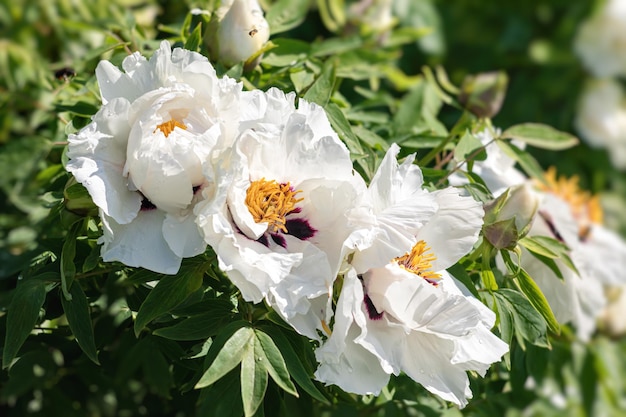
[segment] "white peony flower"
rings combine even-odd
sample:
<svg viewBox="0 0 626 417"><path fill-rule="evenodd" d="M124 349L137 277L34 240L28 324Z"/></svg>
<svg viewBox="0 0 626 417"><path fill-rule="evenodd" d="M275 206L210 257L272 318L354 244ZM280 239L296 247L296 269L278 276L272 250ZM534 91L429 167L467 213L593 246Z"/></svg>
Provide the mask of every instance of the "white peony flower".
<svg viewBox="0 0 626 417"><path fill-rule="evenodd" d="M212 48L216 46L218 51L216 59L224 65L228 67L246 60L259 51L269 39L270 33L269 25L257 0L222 0L220 6L216 12L218 23L216 38L211 41L217 45L211 45Z"/></svg>
<svg viewBox="0 0 626 417"><path fill-rule="evenodd" d="M590 71L595 77L606 77L626 75L626 32L624 28L626 24L626 3L622 0L608 0L596 12L580 25L574 44L574 50L581 60L586 69Z"/></svg>
<svg viewBox="0 0 626 417"><path fill-rule="evenodd" d="M216 167L207 166L206 176L215 178L216 185L205 189L206 202L199 204L195 211L206 241L216 251L220 267L240 290L244 299L256 303L264 299L299 332L312 338L318 338L317 330L322 329L329 313L327 306L333 282L341 263L343 243L350 231L345 214L365 188L363 180L353 170L349 152L332 129L322 107L300 100L297 110L294 104L295 94L286 95L277 89L271 89L265 94L256 94L258 109L262 110L260 118L241 125L242 132L230 150L222 154Z"/></svg>
<svg viewBox="0 0 626 417"><path fill-rule="evenodd" d="M174 274L178 271L182 258L194 256L203 252L206 246L196 226L192 209L201 196L200 190L211 180L203 177L202 166L215 148L228 146L235 136L240 115L239 109L241 86L228 78L218 79L210 63L202 55L177 48L173 51L165 40L149 61L137 52L125 58L122 65L125 73L107 61L101 61L96 70L103 104L90 124L69 138L67 169L86 187L100 211L104 231L102 253L103 261L119 261L129 266L142 267L161 273Z"/></svg>
<svg viewBox="0 0 626 417"><path fill-rule="evenodd" d="M626 169L626 100L623 89L617 81L610 79L593 80L586 85L580 98L575 121L576 128L589 145L600 148L607 148L611 160L614 166L622 170Z"/></svg>
<svg viewBox="0 0 626 417"><path fill-rule="evenodd" d="M404 372L431 392L464 407L471 395L466 370L473 370L483 375L489 366L508 351L508 346L489 331L495 321L495 314L472 296L445 271L470 250L477 239L482 223L482 210L479 203L468 197L462 197L452 188L431 193L421 190L422 183L419 168L411 164L412 158L398 166L394 159L398 148L392 147L383 161L368 191L374 203L372 228L378 232L370 247L358 248L351 259L358 266L350 268L344 277L343 285L336 309L333 333L315 353L320 364L315 376L324 383L337 385L346 391L361 394L378 394L387 383L391 374ZM396 252L393 256L382 262L376 251L386 254ZM399 214L397 223L391 222L393 212ZM412 210L415 221L412 227L408 216ZM403 247L412 233L411 244ZM362 246L367 240L358 241Z"/></svg>

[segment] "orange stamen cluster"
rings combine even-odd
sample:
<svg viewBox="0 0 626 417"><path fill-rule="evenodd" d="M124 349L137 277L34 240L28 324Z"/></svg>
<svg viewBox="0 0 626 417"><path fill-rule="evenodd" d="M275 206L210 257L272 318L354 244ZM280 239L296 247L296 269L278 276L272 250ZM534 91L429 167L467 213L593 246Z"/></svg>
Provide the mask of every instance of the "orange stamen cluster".
<svg viewBox="0 0 626 417"><path fill-rule="evenodd" d="M579 179L576 175L570 178L562 177L557 177L556 170L554 167L550 167L545 174L545 184L539 184L539 188L544 191L552 193L558 196L568 203L572 211L572 213L579 225L579 236L584 237L589 233L591 224L602 224L603 220L603 213L598 196L593 196L590 192L579 189Z"/></svg>
<svg viewBox="0 0 626 417"><path fill-rule="evenodd" d="M157 126L154 132L158 130L162 131L167 138L169 135L174 129L176 127L186 130L188 128L184 124L173 119L170 119L170 120L161 124Z"/></svg>
<svg viewBox="0 0 626 417"><path fill-rule="evenodd" d="M278 231L287 232L285 216L294 210L297 203L303 200L303 198L297 199L296 195L301 192L300 190L294 191L288 182L280 184L274 180L268 181L263 178L262 179L252 182L247 190L245 202L256 223L260 223L267 222L270 233L277 233Z"/></svg>
<svg viewBox="0 0 626 417"><path fill-rule="evenodd" d="M400 257L395 258L394 261L400 266L408 271L412 272L429 281L435 280L435 281L440 279L441 275L435 272L431 271L432 267L432 262L438 258L431 252L431 248L427 246L426 241L421 240L413 246L410 252Z"/></svg>

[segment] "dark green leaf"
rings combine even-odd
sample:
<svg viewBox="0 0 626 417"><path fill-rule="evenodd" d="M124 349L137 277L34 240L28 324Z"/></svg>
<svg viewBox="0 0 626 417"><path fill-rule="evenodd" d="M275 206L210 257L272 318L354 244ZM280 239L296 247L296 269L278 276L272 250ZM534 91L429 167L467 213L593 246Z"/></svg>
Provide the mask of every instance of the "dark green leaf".
<svg viewBox="0 0 626 417"><path fill-rule="evenodd" d="M275 327L264 329L272 338L284 359L286 367L289 373L300 387L302 387L310 396L323 403L328 405L329 403L328 399L321 393L311 380L312 376L305 368L302 361L285 336L277 329Z"/></svg>
<svg viewBox="0 0 626 417"><path fill-rule="evenodd" d="M215 335L224 324L229 317L213 312L197 315L187 318L172 326L154 330L153 334L159 336L169 339L181 341L202 340Z"/></svg>
<svg viewBox="0 0 626 417"><path fill-rule="evenodd" d="M69 326L77 342L83 351L94 363L99 364L94 336L93 325L90 315L90 310L88 301L79 283L77 283L70 288L71 299L62 296L61 299Z"/></svg>
<svg viewBox="0 0 626 417"><path fill-rule="evenodd" d="M68 232L63 245L60 262L61 283L64 299L71 300L70 290L76 274L76 267L74 263L74 259L76 254L76 241L82 222L75 222Z"/></svg>
<svg viewBox="0 0 626 417"><path fill-rule="evenodd" d="M98 111L98 107L94 104L82 101L79 101L75 103L62 103L56 104L56 111L61 112L68 111L76 114L81 116L90 117Z"/></svg>
<svg viewBox="0 0 626 417"><path fill-rule="evenodd" d="M166 275L162 276L158 283L150 293L142 304L137 315L134 326L135 334L138 335L145 326L151 321L157 317L169 311L183 302L190 294L199 289L202 283L204 273L210 264L206 263L189 264L186 268L180 270L176 276Z"/></svg>
<svg viewBox="0 0 626 417"><path fill-rule="evenodd" d="M522 141L539 148L551 150L561 150L570 148L578 144L579 140L574 136L565 132L559 131L547 125L536 123L525 123L510 127L502 133L501 137L515 139Z"/></svg>
<svg viewBox="0 0 626 417"><path fill-rule="evenodd" d="M46 295L46 283L41 280L31 278L25 281L19 282L13 294L12 301L7 314L6 335L3 350L3 368L8 367L37 322L40 310L44 302Z"/></svg>

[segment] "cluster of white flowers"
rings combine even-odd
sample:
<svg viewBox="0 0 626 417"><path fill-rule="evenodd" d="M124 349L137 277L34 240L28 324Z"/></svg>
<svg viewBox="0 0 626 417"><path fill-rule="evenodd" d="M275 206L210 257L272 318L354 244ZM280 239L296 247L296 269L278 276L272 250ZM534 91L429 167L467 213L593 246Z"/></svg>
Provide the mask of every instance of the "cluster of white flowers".
<svg viewBox="0 0 626 417"><path fill-rule="evenodd" d="M508 346L490 332L496 316L445 270L471 250L482 228L482 205L450 188L432 192L424 190L421 171L410 156L397 165L398 146L391 146L369 186L353 168L349 151L334 132L323 109L302 99L295 106L295 93L246 91L232 79L219 77L203 55L181 49L172 50L165 41L149 60L136 53L123 60L124 73L105 60L96 69L103 104L89 125L69 137L68 169L86 188L99 208L103 231L102 259L173 275L179 270L182 258L197 256L210 246L216 254L221 270L231 279L247 302L270 304L296 331L319 342L317 379L358 394L378 393L392 374L404 372L432 392L463 407L471 396L466 370L482 374L508 351ZM341 281L343 286L335 307L332 294Z"/></svg>
<svg viewBox="0 0 626 417"><path fill-rule="evenodd" d="M487 154L492 156L483 161L477 161L472 170L481 176L492 193L497 196L508 188L524 184L531 185L534 192L526 194L529 206L537 206L537 215L528 232L528 236L549 236L565 244L570 250L569 255L578 272L571 269L561 260L555 260L562 275L562 279L547 265L524 250L521 259L521 265L537 283L547 299L558 321L575 325L579 339L586 342L595 330L597 321L602 313L607 301L604 292L607 287L626 284L626 242L614 232L602 225L602 209L598 197L580 189L576 177L571 178L557 177L555 169L549 169L545 174L544 182L529 179L514 167L515 161L503 153L494 139L498 132L487 129L476 135L486 147ZM451 179L451 183L460 184L466 182L465 177L455 173Z"/></svg>

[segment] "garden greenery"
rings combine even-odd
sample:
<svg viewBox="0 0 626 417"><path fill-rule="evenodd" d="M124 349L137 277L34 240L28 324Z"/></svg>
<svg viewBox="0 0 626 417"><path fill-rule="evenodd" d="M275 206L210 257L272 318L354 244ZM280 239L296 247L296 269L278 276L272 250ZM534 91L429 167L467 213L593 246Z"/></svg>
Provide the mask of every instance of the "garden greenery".
<svg viewBox="0 0 626 417"><path fill-rule="evenodd" d="M8 415L175 416L304 416L616 415L626 406L625 349L613 317L612 302L626 282L626 244L612 215L624 205L607 205L591 190L584 171L599 161L607 162L594 174L595 192L611 174L615 190L626 189L617 156L594 152L576 172L563 160L576 161L585 145L555 118L517 120L507 115L507 90L520 94L514 72L508 75L497 61L477 71L450 72L436 62L446 51L442 21L473 7L470 1L457 4L429 1L230 0L195 2L118 1L82 3L61 0L0 5L0 20L9 36L0 40L0 170L0 186L5 200L0 217L0 325L3 343L0 405ZM601 115L593 102L583 100L577 125L590 142L617 143L619 135L598 139L610 124L593 125L621 101L611 100ZM572 21L600 12L567 5ZM547 60L544 43L528 53L535 61ZM540 20L552 18L550 6L536 5ZM584 31L575 48L585 55Z"/></svg>

